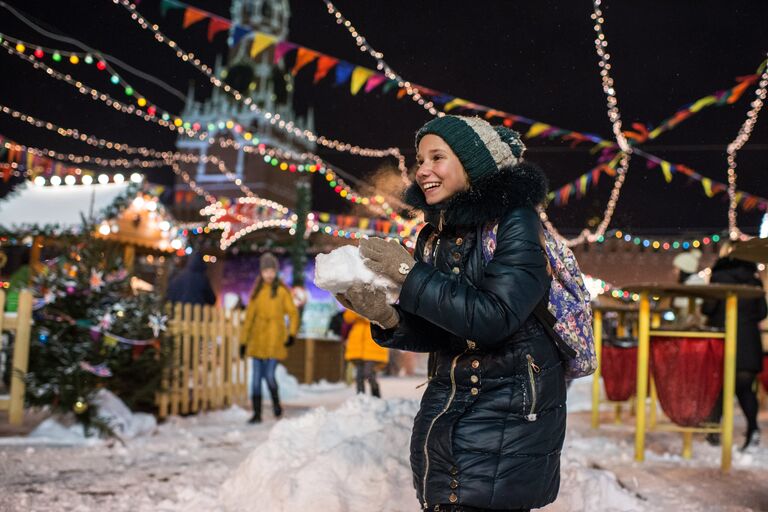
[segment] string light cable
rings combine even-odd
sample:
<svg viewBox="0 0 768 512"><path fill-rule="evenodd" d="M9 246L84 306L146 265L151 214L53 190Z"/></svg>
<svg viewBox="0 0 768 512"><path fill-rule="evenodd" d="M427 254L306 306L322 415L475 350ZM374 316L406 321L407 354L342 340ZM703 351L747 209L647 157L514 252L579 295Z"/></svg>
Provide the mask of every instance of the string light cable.
<svg viewBox="0 0 768 512"><path fill-rule="evenodd" d="M96 56L107 66L110 61L115 65L126 70L136 76L154 84L162 88L182 101L185 101L186 95L159 79L136 68L113 56L94 49L76 39L50 32L32 21L18 10L10 6L5 2L0 0L0 7L4 8L8 11L15 17L38 33L44 36L57 41L73 45L88 53ZM66 52L71 54L74 52Z"/></svg>
<svg viewBox="0 0 768 512"><path fill-rule="evenodd" d="M318 135L307 129L300 128L291 120L287 121L278 114L274 114L259 107L250 96L246 96L221 80L209 66L205 64L191 52L185 51L172 39L161 32L157 24L151 24L139 13L135 4L129 0L111 0L116 4L121 6L129 12L131 17L142 29L151 31L157 41L171 48L179 59L192 65L207 77L213 85L229 94L237 101L245 105L249 110L278 128L290 134L321 145L340 152L347 152L355 155L380 158L390 156L395 157L401 170L405 166L404 159L398 148L394 147L383 149L367 148Z"/></svg>
<svg viewBox="0 0 768 512"><path fill-rule="evenodd" d="M617 157L620 161L616 171L616 176L613 188L601 222L592 234L586 227L577 238L569 240L562 236L551 223L543 209L539 214L549 230L569 246L574 246L584 242L592 243L605 234L613 215L620 196L621 189L624 184L633 148L628 142L622 130L622 124L614 82L610 74L610 55L607 50L608 43L602 28L604 18L600 6L602 0L593 0L593 11L591 18L594 22L593 28L596 33L596 37L594 41L596 52L599 58L600 73L603 91L606 96L608 117L617 143L621 151Z"/></svg>
<svg viewBox="0 0 768 512"><path fill-rule="evenodd" d="M252 146L240 143L232 139L218 138L218 142L222 148L231 148L261 155L269 163L283 171L298 172L319 172L325 176L329 186L344 199L361 204L373 209L375 213L392 218L407 222L398 215L381 194L374 194L370 197L362 197L357 194L340 178L336 174L349 177L360 185L371 186L337 168L331 168L319 158L312 159L313 155L307 153L297 154L290 151L283 151L278 148L267 149L267 145ZM214 155L204 155L198 156L193 154L158 150L145 147L136 147L99 138L82 132L76 129L62 127L0 104L0 112L38 128L45 129L63 137L71 138L95 147L109 149L129 154L133 154L165 160L169 158L182 158L185 163L197 163L202 159L206 164L210 163L217 167L221 173L241 189L246 196L257 196L242 184L242 180L235 174L228 170L224 161ZM295 164L276 160L274 156L301 161L315 161L314 165ZM213 143L215 139L210 139L208 143Z"/></svg>
<svg viewBox="0 0 768 512"><path fill-rule="evenodd" d="M733 240L738 239L742 234L737 225L737 214L738 196L736 190L737 175L736 170L737 165L736 160L737 153L749 140L766 97L766 90L768 87L768 66L766 66L761 73L758 86L755 92L755 99L751 102L749 111L745 120L741 126L736 137L727 147L727 170L729 205L728 214L729 237Z"/></svg>

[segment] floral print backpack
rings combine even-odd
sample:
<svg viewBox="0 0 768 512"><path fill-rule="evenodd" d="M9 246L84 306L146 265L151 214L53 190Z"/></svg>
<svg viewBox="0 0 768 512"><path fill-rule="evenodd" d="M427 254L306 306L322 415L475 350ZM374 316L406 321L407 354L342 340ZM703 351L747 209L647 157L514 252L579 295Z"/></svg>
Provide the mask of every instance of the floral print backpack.
<svg viewBox="0 0 768 512"><path fill-rule="evenodd" d="M591 375L598 368L592 326L592 312L590 302L590 296L573 252L545 228L544 233L544 246L552 273L552 281L547 305L542 301L533 312L548 331L564 357L565 376L568 380ZM487 264L492 258L496 247L498 222L485 225L481 235L483 259Z"/></svg>

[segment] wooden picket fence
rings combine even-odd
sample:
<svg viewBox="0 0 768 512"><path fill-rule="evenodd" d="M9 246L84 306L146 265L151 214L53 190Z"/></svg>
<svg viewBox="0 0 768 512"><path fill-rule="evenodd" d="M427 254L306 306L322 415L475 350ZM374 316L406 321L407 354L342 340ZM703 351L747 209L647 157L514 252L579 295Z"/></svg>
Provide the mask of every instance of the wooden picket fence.
<svg viewBox="0 0 768 512"><path fill-rule="evenodd" d="M0 396L0 410L7 410L9 424L16 426L22 425L24 413L25 377L28 367L30 340L32 321L32 293L28 290L20 291L17 313L5 313L6 293L0 289L0 332L9 331L14 333L14 348L12 357L10 389L8 397Z"/></svg>
<svg viewBox="0 0 768 512"><path fill-rule="evenodd" d="M247 369L245 359L240 357L239 344L243 310L235 309L228 312L216 307L175 303L167 306L169 317L168 328L172 338L171 359L163 377L162 391L157 395L158 417L163 418L169 415L185 414L225 408L235 404L244 405L247 401Z"/></svg>

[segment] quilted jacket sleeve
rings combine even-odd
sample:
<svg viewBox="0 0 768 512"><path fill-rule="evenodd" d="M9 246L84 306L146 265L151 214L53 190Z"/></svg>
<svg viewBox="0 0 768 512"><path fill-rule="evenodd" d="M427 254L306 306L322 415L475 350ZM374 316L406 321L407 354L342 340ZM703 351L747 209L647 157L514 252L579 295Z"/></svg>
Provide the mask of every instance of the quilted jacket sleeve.
<svg viewBox="0 0 768 512"><path fill-rule="evenodd" d="M537 213L532 208L522 207L511 211L500 221L497 236L497 245L493 258L486 266L481 281L473 285L455 276L443 273L431 266L420 262L414 266L404 284L400 296L400 309L427 320L431 323L457 336L474 341L482 348L493 348L514 334L533 311L548 289L550 282L545 254L540 242L541 226Z"/></svg>

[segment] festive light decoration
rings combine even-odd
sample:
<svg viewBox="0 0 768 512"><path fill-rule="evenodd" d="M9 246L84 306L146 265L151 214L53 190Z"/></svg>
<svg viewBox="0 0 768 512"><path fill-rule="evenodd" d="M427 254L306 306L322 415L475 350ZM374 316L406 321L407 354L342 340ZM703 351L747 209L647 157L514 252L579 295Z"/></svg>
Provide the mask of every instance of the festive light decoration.
<svg viewBox="0 0 768 512"><path fill-rule="evenodd" d="M390 156L397 158L402 172L405 168L404 158L397 147L383 149L367 148L318 135L309 130L297 127L293 121L287 121L280 116L260 108L251 97L244 95L217 77L212 69L204 63L192 53L182 50L176 42L165 35L160 31L158 25L149 23L138 11L135 4L128 0L113 0L114 3L122 6L131 14L131 18L138 23L141 28L151 31L157 41L166 45L173 50L178 58L192 65L207 77L214 86L223 90L251 111L280 129L290 134L335 150L361 156L380 158ZM209 14L198 9L197 11Z"/></svg>
<svg viewBox="0 0 768 512"><path fill-rule="evenodd" d="M52 60L57 63L62 61L65 56L72 65L78 65L81 60L89 65L96 63L96 68L100 71L107 71L110 75L110 82L115 85L120 85L127 96L132 96L135 92L134 88L128 82L121 78L120 74L109 64L106 57L100 53L96 53L96 60L89 52L75 52L55 49L37 45L33 45L30 43L8 35L0 34L0 38L16 44L15 48L18 52L19 47L25 47L35 46L37 47L33 54L36 59L42 59L47 55L51 55ZM137 94L138 98L137 102L140 107L147 106L147 100L142 96Z"/></svg>
<svg viewBox="0 0 768 512"><path fill-rule="evenodd" d="M47 75L51 77L69 84L76 88L79 93L90 97L94 100L98 100L119 111L128 114L137 116L149 122L152 122L176 132L185 134L191 137L196 137L202 140L207 140L208 133L197 133L189 128L185 128L180 125L176 126L167 120L171 117L167 112L160 117L154 116L131 104L126 104L113 98L109 95L86 85L81 82L74 79L69 75L58 72L43 62L36 60L31 56L19 52L5 41L0 41L0 44L11 54L19 57L29 63L36 69L44 71Z"/></svg>
<svg viewBox="0 0 768 512"><path fill-rule="evenodd" d="M445 116L444 112L439 111L435 108L435 104L422 96L419 87L405 80L400 76L385 62L383 53L376 51L348 20L341 13L330 0L324 0L329 13L336 18L337 23L346 27L360 50L367 53L377 60L377 69L383 70L387 79L396 81L399 87L404 89L406 93L412 100L420 105L431 114L440 117Z"/></svg>
<svg viewBox="0 0 768 512"><path fill-rule="evenodd" d="M213 155L198 156L193 154L168 151L164 152L144 147L133 147L129 145L97 138L74 129L61 127L52 123L43 121L0 104L0 112L39 128L43 128L62 136L75 139L95 147L112 149L130 154L140 154L145 157L152 157L165 160L171 158L180 159L185 162L198 162L201 158L207 163L212 163L248 196L252 197L256 195L246 187L238 177L227 169L224 161ZM304 153L298 154L276 148L268 149L266 145L260 144L256 147L241 144L231 139L218 139L222 148L231 147L261 154L267 163L284 171L297 172L315 172L319 170L322 174L330 173L331 179L325 181L332 189L343 198L351 202L366 205L371 205L371 198L359 196L341 179L334 175L334 170L328 168L324 162L317 157L317 164L296 164L282 159L278 160L274 155L302 160L312 158L311 154ZM373 195L374 204L378 206L386 216L403 221L381 195Z"/></svg>
<svg viewBox="0 0 768 512"><path fill-rule="evenodd" d="M727 147L727 155L728 171L727 169L728 183L729 206L728 215L729 235L732 240L736 240L741 234L737 226L737 213L736 209L738 202L736 191L736 183L737 179L736 168L736 154L746 143L750 137L766 96L766 89L768 86L768 66L766 66L761 74L757 90L755 92L755 98L752 103L746 119L740 128L736 137Z"/></svg>
<svg viewBox="0 0 768 512"><path fill-rule="evenodd" d="M680 240L674 239L665 239L661 240L634 235L628 232L621 230L611 230L604 235L598 237L596 241L601 244L613 239L655 250L662 250L666 251L675 250L687 250L691 248L697 248L714 244L718 244L722 239L721 234L714 234L700 238Z"/></svg>
<svg viewBox="0 0 768 512"><path fill-rule="evenodd" d="M157 168L166 164L161 160L121 159L108 159L86 155L65 154L56 152L45 148L40 149L27 146L6 141L3 145L6 149L15 151L21 154L25 153L41 157L46 157L61 161L69 161L76 164L93 164L106 167L137 168Z"/></svg>

